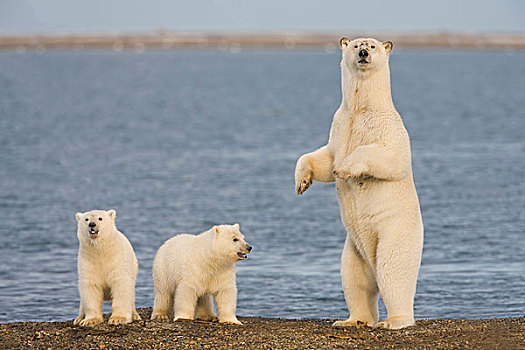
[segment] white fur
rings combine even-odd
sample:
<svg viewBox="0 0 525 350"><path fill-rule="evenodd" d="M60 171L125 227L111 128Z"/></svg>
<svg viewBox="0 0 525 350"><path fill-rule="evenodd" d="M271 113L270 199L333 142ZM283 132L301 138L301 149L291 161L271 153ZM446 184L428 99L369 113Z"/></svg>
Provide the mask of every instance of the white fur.
<svg viewBox="0 0 525 350"><path fill-rule="evenodd" d="M349 320L335 322L336 326L355 325L360 322L385 328L396 329L414 325L413 304L423 242L423 227L418 198L412 176L410 142L402 121L393 104L391 96L388 57L393 45L389 42L382 43L374 39L358 39L351 41L343 37L341 41L342 55L342 103L334 116L328 144L311 153L301 156L297 163L295 177L297 194L303 193L313 181L335 182L341 211L342 220L348 233L342 255L341 273L345 297L350 313ZM380 293L388 312L387 319L378 323L378 297ZM363 49L369 51L368 64L360 64L358 52Z"/></svg>
<svg viewBox="0 0 525 350"><path fill-rule="evenodd" d="M242 259L238 256L238 252L247 254L252 248L244 241L244 237L239 230L239 224L214 226L209 230L198 235L180 234L166 241L159 249L154 260L153 271L155 298L152 316L152 320L168 320L171 315L174 320L199 318L208 320L214 318L215 314L212 308L211 296L213 296L217 307L219 322L241 324L237 319L235 313L236 309L237 291L235 276L235 263Z"/></svg>
<svg viewBox="0 0 525 350"><path fill-rule="evenodd" d="M115 226L115 221L116 214L115 210L95 210L88 212L75 214L78 225L77 235L80 243L78 255L78 286L80 297L79 315L73 322L84 326L93 325L103 322L102 310L103 300L112 300L112 313L108 324L122 324L129 323L140 318L135 309L135 285L138 268L138 263L132 247L128 240ZM93 229L98 230L98 234L92 236L89 225L92 221L96 225Z"/></svg>

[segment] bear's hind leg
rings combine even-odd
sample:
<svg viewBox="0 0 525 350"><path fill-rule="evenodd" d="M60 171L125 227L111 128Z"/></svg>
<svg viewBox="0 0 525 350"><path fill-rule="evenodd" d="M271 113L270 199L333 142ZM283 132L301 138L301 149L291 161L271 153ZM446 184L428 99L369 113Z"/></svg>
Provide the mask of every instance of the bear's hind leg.
<svg viewBox="0 0 525 350"><path fill-rule="evenodd" d="M206 294L198 298L197 303L195 319L211 320L215 318L216 316L213 310L211 296L210 294Z"/></svg>
<svg viewBox="0 0 525 350"><path fill-rule="evenodd" d="M169 321L170 315L173 311L173 304L174 295L166 291L159 292L155 291L155 297L153 309L151 317L151 320L155 320L164 322L165 321Z"/></svg>
<svg viewBox="0 0 525 350"><path fill-rule="evenodd" d="M376 283L373 272L363 257L360 255L350 237L347 236L342 256L341 271L342 281L345 299L351 316L346 320L336 321L333 325L337 327L352 326L356 326L360 324L365 324L369 326L374 326L378 318L378 298L379 290Z"/></svg>
<svg viewBox="0 0 525 350"><path fill-rule="evenodd" d="M174 298L174 291L170 289L168 284L166 280L157 277L157 275L154 270L154 304L152 313L151 320L163 321L169 321L170 316L173 312Z"/></svg>
<svg viewBox="0 0 525 350"><path fill-rule="evenodd" d="M391 226L387 232L382 232L379 241L377 253L377 280L383 301L387 310L387 319L377 324L377 327L389 329L399 329L415 325L413 313L413 304L421 256L422 239L418 239L417 235L409 235L399 234L403 231L397 231Z"/></svg>

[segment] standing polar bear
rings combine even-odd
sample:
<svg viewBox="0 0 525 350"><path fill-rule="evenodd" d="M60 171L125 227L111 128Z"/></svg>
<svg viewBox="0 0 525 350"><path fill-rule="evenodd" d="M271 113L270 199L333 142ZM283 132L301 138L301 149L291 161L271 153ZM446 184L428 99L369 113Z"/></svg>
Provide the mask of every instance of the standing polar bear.
<svg viewBox="0 0 525 350"><path fill-rule="evenodd" d="M335 182L343 222L348 233L342 255L341 270L343 289L350 315L347 320L334 322L334 326L353 326L359 323L391 329L400 329L414 324L413 303L423 244L423 227L418 198L413 180L409 136L392 102L388 59L393 46L391 42L380 42L374 39L356 39L352 41L342 37L340 44L342 51L342 102L333 119L328 144L311 153L301 156L296 164L295 181L297 194L303 194L314 180L322 182ZM386 320L378 323L378 297L380 293L388 314Z"/></svg>
<svg viewBox="0 0 525 350"><path fill-rule="evenodd" d="M215 317L211 298L213 294L217 308L219 322L241 324L236 317L237 288L235 278L235 263L246 258L252 247L245 240L239 229L239 224L214 226L209 230L198 235L180 234L166 241L159 249L153 262L153 274L155 299L151 319L165 321L172 315L174 320L185 319L193 320L195 318L208 320Z"/></svg>
<svg viewBox="0 0 525 350"><path fill-rule="evenodd" d="M75 217L78 223L77 235L79 240L78 265L78 286L80 297L79 315L73 322L82 326L89 326L103 322L102 309L104 300L112 300L112 313L108 324L124 324L141 319L135 308L135 285L138 269L138 263L132 247L128 240L115 226L116 210L94 210L86 213L76 213Z"/></svg>

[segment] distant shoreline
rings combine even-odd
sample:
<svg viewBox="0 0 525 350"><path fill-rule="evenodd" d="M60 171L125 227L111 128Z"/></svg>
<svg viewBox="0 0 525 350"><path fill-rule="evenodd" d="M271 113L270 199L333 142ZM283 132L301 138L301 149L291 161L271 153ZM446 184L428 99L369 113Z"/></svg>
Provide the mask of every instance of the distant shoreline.
<svg viewBox="0 0 525 350"><path fill-rule="evenodd" d="M418 320L415 326L399 330L386 330L360 326L356 327L336 328L331 325L334 320L320 319L274 319L251 317L238 317L243 326L203 321L187 321L162 323L149 320L151 308L137 309L143 320L127 325L112 326L107 323L109 315L105 315L105 323L91 327L73 326L72 321L60 322L30 322L0 323L0 348L5 349L36 348L101 349L125 348L130 349L320 349L357 349L386 348L409 349L522 349L525 342L525 317L473 320Z"/></svg>
<svg viewBox="0 0 525 350"><path fill-rule="evenodd" d="M292 32L286 33L241 33L237 34L229 33L220 34L204 33L178 33L160 30L152 33L132 34L112 33L54 34L0 34L0 50L23 52L29 50L44 51L54 49L72 49L76 50L109 49L116 51L129 50L140 52L151 49L161 49L168 50L182 48L215 49L234 52L239 52L243 49L256 48L284 48L289 49L315 47L323 48L328 51L332 51L338 48L339 39L344 35L350 38L361 37L374 37L380 40L389 40L394 42L395 47L412 48L492 49L515 50L525 50L525 34L512 34L494 33L480 34L458 33L422 33L418 34L402 33L345 33L339 34L329 33L325 34L317 33Z"/></svg>

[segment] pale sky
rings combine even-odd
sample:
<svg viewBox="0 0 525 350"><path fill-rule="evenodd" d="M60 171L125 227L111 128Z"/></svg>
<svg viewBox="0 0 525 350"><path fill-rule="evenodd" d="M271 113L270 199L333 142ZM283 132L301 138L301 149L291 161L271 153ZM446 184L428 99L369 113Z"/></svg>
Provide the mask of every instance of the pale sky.
<svg viewBox="0 0 525 350"><path fill-rule="evenodd" d="M174 31L234 32L273 31L322 31L326 32L371 31L393 31L397 32L418 31L500 32L525 32L525 0L444 0L436 1L414 0L387 0L383 1L363 0L321 0L317 1L301 0L139 0L0 0L0 33L99 32L138 32L153 31L161 28Z"/></svg>

